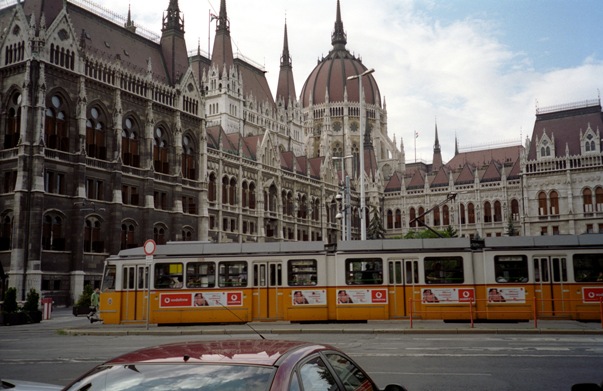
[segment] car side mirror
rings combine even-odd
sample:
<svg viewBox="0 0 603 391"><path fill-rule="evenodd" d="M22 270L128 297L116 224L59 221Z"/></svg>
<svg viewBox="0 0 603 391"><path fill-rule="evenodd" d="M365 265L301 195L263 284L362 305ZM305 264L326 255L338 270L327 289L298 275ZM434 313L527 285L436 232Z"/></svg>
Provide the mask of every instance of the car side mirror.
<svg viewBox="0 0 603 391"><path fill-rule="evenodd" d="M580 384L575 384L571 387L571 391L599 391L603 390L603 387L597 384L593 383L578 383Z"/></svg>
<svg viewBox="0 0 603 391"><path fill-rule="evenodd" d="M390 384L385 387L383 391L407 391L405 387L395 384ZM582 390L577 390L580 391L584 391ZM583 390L586 391L588 390Z"/></svg>

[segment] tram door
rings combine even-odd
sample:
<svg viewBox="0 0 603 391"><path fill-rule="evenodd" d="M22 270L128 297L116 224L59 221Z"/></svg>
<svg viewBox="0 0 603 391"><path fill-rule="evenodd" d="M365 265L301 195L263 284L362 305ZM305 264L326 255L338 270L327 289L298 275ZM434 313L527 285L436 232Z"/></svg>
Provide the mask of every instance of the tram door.
<svg viewBox="0 0 603 391"><path fill-rule="evenodd" d="M418 283L418 260L390 260L388 265L389 271L389 312L391 318L405 317L409 315L409 304L408 300L413 297L413 291L414 285Z"/></svg>
<svg viewBox="0 0 603 391"><path fill-rule="evenodd" d="M535 257L533 260L533 269L535 280L534 295L536 299L536 305L539 316L548 317L565 317L570 315L570 303L567 268L567 259L563 256L550 256L546 257Z"/></svg>
<svg viewBox="0 0 603 391"><path fill-rule="evenodd" d="M123 279L121 305L121 317L122 321L135 321L146 320L147 310L147 290L148 268L143 265L124 266L123 273Z"/></svg>
<svg viewBox="0 0 603 391"><path fill-rule="evenodd" d="M254 320L278 320L283 318L284 310L284 293L282 288L283 280L282 262L258 262L253 264L253 305L252 312Z"/></svg>

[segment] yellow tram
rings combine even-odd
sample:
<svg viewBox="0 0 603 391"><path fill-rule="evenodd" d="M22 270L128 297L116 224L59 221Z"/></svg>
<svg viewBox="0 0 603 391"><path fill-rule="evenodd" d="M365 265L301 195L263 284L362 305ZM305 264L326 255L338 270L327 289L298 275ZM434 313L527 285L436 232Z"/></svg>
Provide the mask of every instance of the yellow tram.
<svg viewBox="0 0 603 391"><path fill-rule="evenodd" d="M416 318L423 319L470 320L558 318L582 320L600 319L603 308L603 235L556 236L487 238L477 245L467 238L351 241L340 242L336 247L319 242L303 242L219 244L195 242L172 242L159 246L151 257L141 248L124 250L106 260L102 285L100 312L105 324L147 323L156 324L208 323L239 323L253 321L282 321L301 322L356 321Z"/></svg>

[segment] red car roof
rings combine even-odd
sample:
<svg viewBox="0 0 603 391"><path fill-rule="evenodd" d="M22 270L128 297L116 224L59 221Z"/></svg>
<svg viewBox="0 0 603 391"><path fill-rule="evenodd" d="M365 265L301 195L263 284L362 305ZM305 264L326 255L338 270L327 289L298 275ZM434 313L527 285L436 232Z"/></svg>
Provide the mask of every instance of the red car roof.
<svg viewBox="0 0 603 391"><path fill-rule="evenodd" d="M303 347L309 348L311 350L325 348L325 345L318 345L300 341L295 341L252 339L244 340L228 340L198 341L174 343L145 348L119 356L106 362L106 364L149 363L181 362L198 363L249 364L260 365L274 365L279 358L288 353ZM329 345L327 349L333 349Z"/></svg>

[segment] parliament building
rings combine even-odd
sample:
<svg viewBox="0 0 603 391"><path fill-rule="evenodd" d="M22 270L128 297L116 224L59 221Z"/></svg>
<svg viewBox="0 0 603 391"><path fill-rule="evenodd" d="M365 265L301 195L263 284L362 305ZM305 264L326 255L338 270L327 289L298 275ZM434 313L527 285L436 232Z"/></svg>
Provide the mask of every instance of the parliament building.
<svg viewBox="0 0 603 391"><path fill-rule="evenodd" d="M32 287L60 305L72 305L87 283L98 287L105 258L124 249L141 246L149 238L160 244L172 241L250 242L319 241L332 245L341 240L361 240L363 225L380 219L387 238L399 238L428 227L441 231L451 228L458 236L549 235L603 233L603 164L602 143L603 119L600 99L537 109L532 134L522 143L461 152L456 145L440 145L438 128L434 126L432 163L407 161L403 142L389 136L401 125L388 122L387 107L371 71L378 66L349 52L343 10L339 0L324 3L325 12L333 12L334 27L325 26L325 40L316 47L316 54L330 47L297 90L286 22L281 32L263 31L283 36L279 78L276 91L271 91L263 67L233 52L228 12L225 0L221 1L211 54L186 46L184 19L177 0L166 0L166 11L157 17L158 35L134 24L130 12L121 20L88 0L11 0L0 6L0 290L16 286L21 300ZM451 161L442 161L442 147L455 152ZM363 34L359 26L346 26L351 35Z"/></svg>

